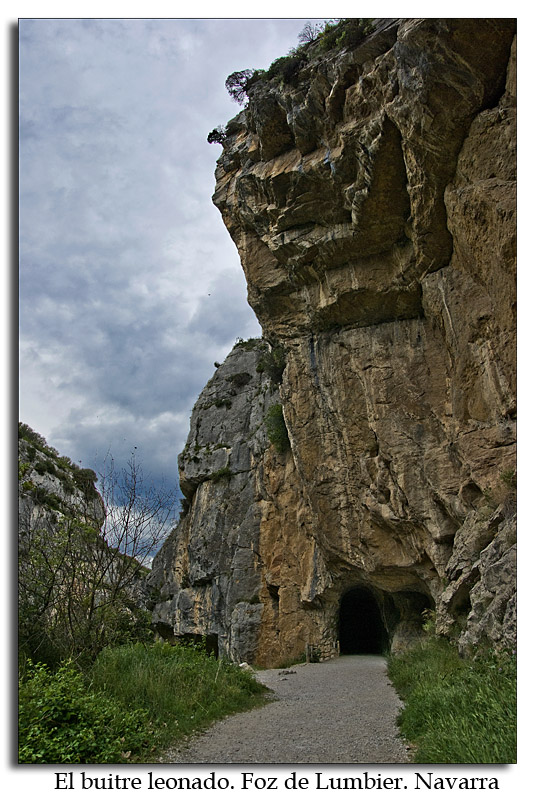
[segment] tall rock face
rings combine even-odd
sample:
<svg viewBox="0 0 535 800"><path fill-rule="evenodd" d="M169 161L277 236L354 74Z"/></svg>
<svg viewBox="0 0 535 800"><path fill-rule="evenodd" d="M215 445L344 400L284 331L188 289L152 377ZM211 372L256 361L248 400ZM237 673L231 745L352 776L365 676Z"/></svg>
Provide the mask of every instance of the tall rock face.
<svg viewBox="0 0 535 800"><path fill-rule="evenodd" d="M375 21L375 31L352 49L321 52L312 45L307 60L289 84L260 79L251 87L248 107L229 124L217 168L214 200L238 249L248 284L249 300L263 326L264 341L235 349L201 396L192 418L192 428L181 466L182 485L189 509L157 560L152 580L162 589L154 620L170 634L212 634L230 657L271 666L307 652L322 658L360 646L372 605L377 611L380 647L402 648L420 635L426 612L435 611L437 630L455 638L466 654L481 644L512 646L515 634L515 25L510 19L405 19ZM280 403L289 441L285 447L270 444L265 422L268 409ZM257 364L284 351L285 369L275 384ZM230 407L222 402L235 374L251 376L237 391Z"/></svg>

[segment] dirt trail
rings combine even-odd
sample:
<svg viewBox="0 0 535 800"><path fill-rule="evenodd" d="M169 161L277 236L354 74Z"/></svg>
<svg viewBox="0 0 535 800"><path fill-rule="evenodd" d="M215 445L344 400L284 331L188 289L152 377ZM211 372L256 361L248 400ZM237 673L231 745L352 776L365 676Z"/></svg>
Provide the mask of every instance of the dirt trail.
<svg viewBox="0 0 535 800"><path fill-rule="evenodd" d="M371 764L409 762L407 750L398 734L395 720L401 703L387 677L385 659L380 656L344 656L324 663L296 665L288 670L273 669L257 672L257 678L274 692L276 699L264 707L232 716L214 724L208 731L193 738L179 748L170 750L162 760L166 763L195 763L228 764L261 763L311 764L348 763Z"/></svg>

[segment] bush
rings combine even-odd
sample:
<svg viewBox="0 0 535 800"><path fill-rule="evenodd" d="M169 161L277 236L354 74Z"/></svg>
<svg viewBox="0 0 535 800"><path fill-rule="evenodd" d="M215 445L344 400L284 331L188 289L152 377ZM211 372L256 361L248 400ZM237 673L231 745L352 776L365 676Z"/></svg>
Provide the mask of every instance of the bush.
<svg viewBox="0 0 535 800"><path fill-rule="evenodd" d="M249 373L245 372L239 372L241 373L236 373L226 378L226 381L230 383L237 388L242 388L248 384L251 381L252 377Z"/></svg>
<svg viewBox="0 0 535 800"><path fill-rule="evenodd" d="M306 63L306 56L302 48L296 48L287 55L276 59L270 66L264 75L268 80L278 76L284 84L293 84L300 70Z"/></svg>
<svg viewBox="0 0 535 800"><path fill-rule="evenodd" d="M46 440L40 434L36 432L27 424L19 422L18 427L18 438L26 441L36 446L40 449L46 449L47 445Z"/></svg>
<svg viewBox="0 0 535 800"><path fill-rule="evenodd" d="M232 406L232 401L228 398L218 398L214 401L213 405L217 408L226 408L228 411Z"/></svg>
<svg viewBox="0 0 535 800"><path fill-rule="evenodd" d="M405 704L399 718L402 735L415 744L414 762L419 763L514 763L516 759L516 664L513 654L484 653L473 661L461 659L453 645L437 637L432 637L419 647L399 656L391 656L389 660L389 676Z"/></svg>
<svg viewBox="0 0 535 800"><path fill-rule="evenodd" d="M286 364L286 355L283 347L279 345L274 347L270 350L266 350L260 357L257 364L256 371L260 373L265 372L269 375L273 384L277 385L281 383L283 374Z"/></svg>
<svg viewBox="0 0 535 800"><path fill-rule="evenodd" d="M51 466L54 467L48 461L44 461L39 459L35 463L34 468L37 473L41 476L49 472L52 472Z"/></svg>
<svg viewBox="0 0 535 800"><path fill-rule="evenodd" d="M224 479L231 478L233 474L229 467L225 466L210 475L210 479L216 482L220 481Z"/></svg>
<svg viewBox="0 0 535 800"><path fill-rule="evenodd" d="M18 427L18 438L22 439L45 454L53 458L57 458L59 454L57 450L47 444L43 436L36 432L27 424L19 422Z"/></svg>
<svg viewBox="0 0 535 800"><path fill-rule="evenodd" d="M218 143L223 144L225 140L227 135L225 129L220 125L215 128L208 134L207 138L207 142L211 144L212 143Z"/></svg>
<svg viewBox="0 0 535 800"><path fill-rule="evenodd" d="M340 32L335 43L337 48L354 48L368 35L373 31L373 21L370 19L363 19L351 18L342 21L340 25Z"/></svg>
<svg viewBox="0 0 535 800"><path fill-rule="evenodd" d="M84 494L87 500L98 498L98 493L94 485L97 480L97 475L92 469L86 468L74 470L72 477L76 485Z"/></svg>
<svg viewBox="0 0 535 800"><path fill-rule="evenodd" d="M274 446L278 453L283 453L290 448L290 443L281 404L277 403L270 407L266 415L265 420L267 435L269 440Z"/></svg>
<svg viewBox="0 0 535 800"><path fill-rule="evenodd" d="M49 507L56 508L57 504L57 496L55 495L49 494L47 490L43 487L39 486L34 486L32 483L32 487L31 491L34 502L40 505L44 505ZM26 483L22 485L26 488Z"/></svg>
<svg viewBox="0 0 535 800"><path fill-rule="evenodd" d="M296 85L300 70L304 67L314 52L355 47L373 30L373 19L347 18L338 20L330 20L320 24L313 25L308 21L298 36L299 45L291 49L288 54L275 59L267 70L254 70L248 69L237 71L228 76L225 85L231 97L242 106L246 103L250 91L254 84L263 79L271 80L275 78L285 84ZM227 134L217 127L208 136L208 141L222 143Z"/></svg>
<svg viewBox="0 0 535 800"><path fill-rule="evenodd" d="M345 18L338 21L334 20L326 23L323 31L318 34L318 41L322 51L328 51L333 49L352 48L356 47L367 35L373 31L373 19L351 18Z"/></svg>
<svg viewBox="0 0 535 800"><path fill-rule="evenodd" d="M88 687L83 676L70 662L66 662L54 673L41 664L26 664L19 686L19 762L24 763L94 763L125 762L132 751L145 747L150 740L150 726L147 712L132 705L133 710L127 710L112 697Z"/></svg>
<svg viewBox="0 0 535 800"><path fill-rule="evenodd" d="M235 347L241 348L247 351L252 351L258 348L265 348L266 345L260 337L252 337L244 341L243 337L236 340Z"/></svg>

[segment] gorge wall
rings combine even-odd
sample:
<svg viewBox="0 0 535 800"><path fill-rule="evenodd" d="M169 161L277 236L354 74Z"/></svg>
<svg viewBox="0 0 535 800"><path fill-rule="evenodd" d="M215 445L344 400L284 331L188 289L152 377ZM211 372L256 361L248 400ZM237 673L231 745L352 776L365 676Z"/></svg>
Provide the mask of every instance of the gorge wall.
<svg viewBox="0 0 535 800"><path fill-rule="evenodd" d="M202 393L193 411L189 439L178 463L185 502L181 521L154 561L151 583L161 592L153 612L154 626L165 637L205 635L233 660L274 666L304 654L323 659L354 645L340 638L348 625L361 632L376 608L382 647L402 648L419 636L427 610L436 612L436 630L457 640L463 654L482 644L513 647L515 634L515 22L509 19L376 19L374 31L355 47L323 51L313 45L291 81L259 79L250 87L248 107L228 124L216 172L215 202L238 249L247 280L249 300L263 328L263 340L238 343Z"/></svg>

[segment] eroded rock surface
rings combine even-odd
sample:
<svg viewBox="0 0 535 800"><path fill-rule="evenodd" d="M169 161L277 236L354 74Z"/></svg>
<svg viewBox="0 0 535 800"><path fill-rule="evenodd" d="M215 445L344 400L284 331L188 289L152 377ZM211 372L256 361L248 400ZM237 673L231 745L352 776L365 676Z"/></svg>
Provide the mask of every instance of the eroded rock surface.
<svg viewBox="0 0 535 800"><path fill-rule="evenodd" d="M319 55L303 68L293 86L260 80L251 89L249 106L231 122L217 169L214 200L240 253L252 305L262 325L266 340L249 349L236 348L196 403L187 449L181 458L181 484L190 508L160 555L152 578L163 590L154 618L169 634L217 634L220 648L233 658L272 666L307 651L324 658L337 652L340 598L355 585L368 589L379 607L391 648L401 648L420 634L423 611L436 609L438 630L458 638L467 652L482 642L511 645L514 638L515 302L515 50L513 19L413 19L376 21L376 30L354 49ZM290 446L280 452L266 439L265 416L269 407L281 403ZM279 385L256 369L267 348L284 349L286 365ZM240 385L232 386L232 375L251 376Z"/></svg>

